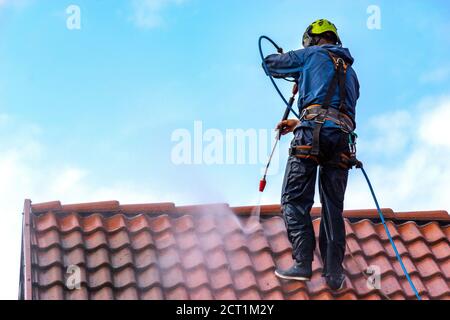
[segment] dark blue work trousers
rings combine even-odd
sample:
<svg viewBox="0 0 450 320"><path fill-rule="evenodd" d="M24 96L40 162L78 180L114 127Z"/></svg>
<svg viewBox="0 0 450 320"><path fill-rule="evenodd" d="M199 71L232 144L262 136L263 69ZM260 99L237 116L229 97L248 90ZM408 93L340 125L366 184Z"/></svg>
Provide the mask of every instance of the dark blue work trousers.
<svg viewBox="0 0 450 320"><path fill-rule="evenodd" d="M320 165L312 159L303 159L291 155L288 161L282 191L282 209L289 239L293 248L293 258L299 263L313 263L316 241L310 212L314 204L315 186L318 168L319 168L319 189L322 206L322 215L319 238L319 247L324 267L323 275L343 274L342 264L344 259L346 242L345 235L345 226L343 217L344 199L348 178L348 170L328 163L337 154L349 152L348 141L348 135L337 128L324 127L321 131L320 140ZM291 146L312 146L313 128L296 128Z"/></svg>

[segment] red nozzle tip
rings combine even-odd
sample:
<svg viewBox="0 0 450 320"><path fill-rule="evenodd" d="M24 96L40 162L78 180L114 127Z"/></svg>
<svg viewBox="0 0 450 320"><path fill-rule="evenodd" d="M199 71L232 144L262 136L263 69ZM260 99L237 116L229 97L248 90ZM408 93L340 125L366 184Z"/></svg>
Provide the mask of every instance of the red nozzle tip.
<svg viewBox="0 0 450 320"><path fill-rule="evenodd" d="M266 187L267 183L265 179L264 179L260 181L259 190L261 193L264 192Z"/></svg>

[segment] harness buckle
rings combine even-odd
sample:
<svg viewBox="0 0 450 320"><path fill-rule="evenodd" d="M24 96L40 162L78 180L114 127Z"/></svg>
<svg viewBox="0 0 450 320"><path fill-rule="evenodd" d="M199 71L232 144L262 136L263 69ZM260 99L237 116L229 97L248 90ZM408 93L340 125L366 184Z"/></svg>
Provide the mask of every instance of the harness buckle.
<svg viewBox="0 0 450 320"><path fill-rule="evenodd" d="M314 119L315 123L319 124L323 124L325 123L328 111L327 109L321 109L319 113Z"/></svg>
<svg viewBox="0 0 450 320"><path fill-rule="evenodd" d="M348 142L350 154L356 158L357 149L356 145L356 141L357 135L354 132L350 133L349 134L349 144Z"/></svg>
<svg viewBox="0 0 450 320"><path fill-rule="evenodd" d="M303 108L303 109L300 115L300 119L298 120L302 121L304 120L308 112L307 108Z"/></svg>

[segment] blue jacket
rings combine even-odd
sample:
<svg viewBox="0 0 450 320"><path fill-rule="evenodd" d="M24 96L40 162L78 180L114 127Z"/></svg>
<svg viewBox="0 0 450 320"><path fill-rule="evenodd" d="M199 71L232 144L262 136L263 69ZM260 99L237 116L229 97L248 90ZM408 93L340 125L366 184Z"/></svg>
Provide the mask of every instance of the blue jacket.
<svg viewBox="0 0 450 320"><path fill-rule="evenodd" d="M356 74L354 70L351 66L354 60L347 48L343 48L339 46L326 44L328 45L314 46L282 54L276 54L268 56L265 60L270 73L274 76L288 76L296 79L299 87L299 93L298 106L300 113L304 107L314 104L322 104L326 95L327 90L335 71L333 63L328 54L327 50L344 59L350 65L347 71L346 86L346 103L348 115L355 120L356 114L356 104L359 97L359 82ZM337 88L331 103L331 107L339 108L339 88ZM301 124L301 127L310 127L314 126L314 121L306 121ZM337 127L333 122L327 121L324 126L327 127Z"/></svg>

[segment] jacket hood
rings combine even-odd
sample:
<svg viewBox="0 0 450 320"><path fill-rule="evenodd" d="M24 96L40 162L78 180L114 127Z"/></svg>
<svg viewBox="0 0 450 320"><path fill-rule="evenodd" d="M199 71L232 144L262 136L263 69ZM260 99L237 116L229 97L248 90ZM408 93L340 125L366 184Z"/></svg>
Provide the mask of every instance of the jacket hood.
<svg viewBox="0 0 450 320"><path fill-rule="evenodd" d="M354 63L354 59L351 54L348 48L340 47L342 46L330 45L323 45L321 47L333 53L342 58L348 63L351 65Z"/></svg>

